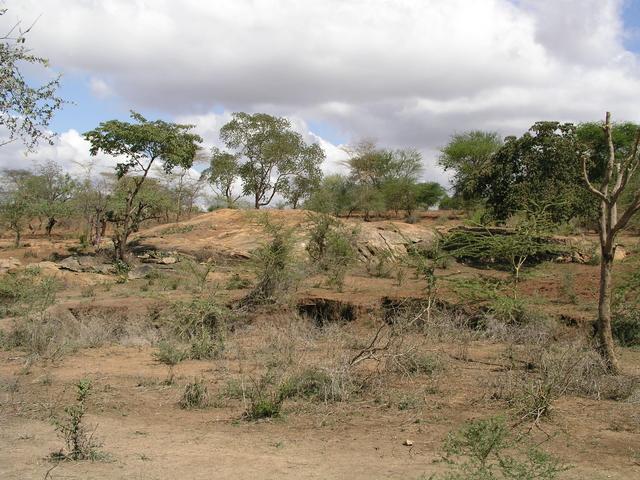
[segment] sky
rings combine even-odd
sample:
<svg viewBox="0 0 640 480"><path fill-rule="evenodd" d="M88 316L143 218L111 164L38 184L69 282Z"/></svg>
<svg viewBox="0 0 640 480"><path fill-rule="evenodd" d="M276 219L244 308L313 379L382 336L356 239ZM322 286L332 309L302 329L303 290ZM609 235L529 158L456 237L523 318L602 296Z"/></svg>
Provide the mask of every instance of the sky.
<svg viewBox="0 0 640 480"><path fill-rule="evenodd" d="M60 95L71 102L57 114L50 127L58 134L54 146L44 146L26 157L17 143L0 148L0 167L27 167L36 161L55 160L71 168L89 160L88 145L80 135L106 119L127 119L130 109L146 116L195 125L207 145L220 145L217 132L234 111L261 112L288 117L308 141L319 142L327 154L324 172L338 171L345 154L341 147L365 138L375 139L383 147L420 149L424 160L424 179L446 183L449 175L437 166L437 156L452 134L474 129L497 131L502 135L521 134L537 120L590 121L603 119L605 110L613 111L614 119L640 122L640 0L180 0L0 0L9 11L0 20L0 31L20 18L25 25L37 21L26 40L35 53L49 58L50 70L28 72L33 83L62 74ZM97 164L109 169L114 160L100 156Z"/></svg>

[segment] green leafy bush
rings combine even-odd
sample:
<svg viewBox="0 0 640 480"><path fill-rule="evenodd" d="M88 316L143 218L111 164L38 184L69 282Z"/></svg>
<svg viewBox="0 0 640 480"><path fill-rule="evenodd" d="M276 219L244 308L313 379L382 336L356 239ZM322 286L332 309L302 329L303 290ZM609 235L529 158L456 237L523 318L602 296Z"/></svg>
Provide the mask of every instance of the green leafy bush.
<svg viewBox="0 0 640 480"><path fill-rule="evenodd" d="M342 291L346 274L349 268L356 261L356 250L355 243L356 231L346 229L339 220L325 214L309 214L309 220L311 224L306 250L313 264L321 271L327 275L329 285L336 287L337 291Z"/></svg>
<svg viewBox="0 0 640 480"><path fill-rule="evenodd" d="M444 480L495 480L502 479L525 480L553 480L569 468L553 456L535 447L528 448L515 438L503 418L497 417L469 422L456 432L450 434L444 444L445 460L450 465L450 471L440 478Z"/></svg>
<svg viewBox="0 0 640 480"><path fill-rule="evenodd" d="M90 380L80 380L76 385L76 403L65 407L63 417L54 417L53 422L58 435L64 440L66 449L64 448L59 451L52 454L52 459L59 460L94 460L99 459L101 455L98 450L100 445L96 443L93 436L93 432L89 432L84 422L84 418L87 411L86 401L91 392L92 386Z"/></svg>
<svg viewBox="0 0 640 480"><path fill-rule="evenodd" d="M183 349L174 343L162 340L158 344L158 350L154 354L154 358L158 361L167 365L171 366L175 365L188 358L188 352Z"/></svg>
<svg viewBox="0 0 640 480"><path fill-rule="evenodd" d="M241 302L241 306L251 307L263 304L274 303L296 286L300 278L297 272L293 249L293 231L279 224L273 223L265 216L261 222L267 234L271 237L269 241L252 253L251 265L254 270L257 282L253 289Z"/></svg>

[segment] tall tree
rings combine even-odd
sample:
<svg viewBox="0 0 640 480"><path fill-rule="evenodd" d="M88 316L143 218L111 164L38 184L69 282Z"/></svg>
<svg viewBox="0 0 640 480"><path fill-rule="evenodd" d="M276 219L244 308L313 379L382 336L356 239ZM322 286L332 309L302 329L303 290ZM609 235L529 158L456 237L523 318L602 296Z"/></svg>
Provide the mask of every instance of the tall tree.
<svg viewBox="0 0 640 480"><path fill-rule="evenodd" d="M349 217L357 208L357 204L355 192L355 186L346 176L339 174L331 174L323 178L320 185L303 204L306 209L318 212L331 214L338 216L345 214Z"/></svg>
<svg viewBox="0 0 640 480"><path fill-rule="evenodd" d="M480 185L480 179L484 173L491 170L491 158L499 149L503 143L497 132L486 132L476 130L453 135L447 145L441 149L441 154L439 158L439 164L447 171L453 171L453 181L454 197L466 202L482 201L483 195Z"/></svg>
<svg viewBox="0 0 640 480"><path fill-rule="evenodd" d="M582 155L582 172L588 191L598 199L600 206L599 225L598 229L601 251L599 293L597 326L600 350L612 373L619 373L620 367L614 348L611 325L612 270L617 245L616 240L617 236L640 210L640 191L633 192L629 202L621 212L618 211L619 202L640 166L640 157L637 152L640 142L640 128L638 128L632 147L626 154L617 154L613 138L613 130L610 113L607 111L603 128L607 140L608 154L606 164L602 166L603 174L601 180L592 182L589 176L588 165L591 158L588 153ZM596 187L593 183L600 183Z"/></svg>
<svg viewBox="0 0 640 480"><path fill-rule="evenodd" d="M32 205L36 214L44 216L47 220L45 230L48 237L51 238L52 230L61 217L66 217L72 214L72 200L77 192L78 184L69 174L64 172L61 166L53 161L50 161L36 167L34 174L29 180L30 185L29 188L32 201Z"/></svg>
<svg viewBox="0 0 640 480"><path fill-rule="evenodd" d="M490 164L478 179L478 185L494 218L503 220L518 211L538 211L545 210L555 222L562 222L572 218L588 216L593 202L581 186L581 171L577 160L583 147L577 139L575 124L546 121L536 123L520 137L507 137L503 146L492 155Z"/></svg>
<svg viewBox="0 0 640 480"><path fill-rule="evenodd" d="M216 147L213 147L211 152L210 163L209 167L202 172L202 178L205 178L210 184L215 193L224 200L228 208L232 208L241 195L235 188L236 183L239 178L240 160L239 155L223 151Z"/></svg>
<svg viewBox="0 0 640 480"><path fill-rule="evenodd" d="M355 198L357 203L356 208L364 213L364 220L369 221L371 211L379 211L389 208L397 212L402 209L410 213L416 206L415 186L422 169L422 160L421 155L418 151L411 149L404 149L392 150L380 148L371 140L365 140L346 149L349 157L344 163L349 169L349 180L354 186Z"/></svg>
<svg viewBox="0 0 640 480"><path fill-rule="evenodd" d="M164 170L169 173L175 166L191 168L202 138L191 132L194 126L169 123L161 120L149 121L138 113L132 111L131 116L135 123L112 120L102 123L95 129L84 134L85 139L91 143L90 154L95 155L100 151L119 158L115 168L117 179L129 174L132 180L123 185L126 191L120 216L113 217L114 227L113 240L117 259L125 261L126 253L126 244L129 236L140 222L140 216L144 210L143 202L138 201L138 195L155 162L161 162Z"/></svg>
<svg viewBox="0 0 640 480"><path fill-rule="evenodd" d="M6 134L5 138L0 138L0 147L19 139L23 143L27 150L33 150L41 140L51 143L53 135L48 128L55 112L61 108L65 101L55 94L59 87L60 76L56 76L53 80L39 86L30 85L25 78L22 69L25 65L40 66L45 68L49 66L48 60L33 54L26 46L26 39L31 27L23 30L19 21L0 38L0 126ZM7 9L0 9L0 17L6 15Z"/></svg>
<svg viewBox="0 0 640 480"><path fill-rule="evenodd" d="M31 172L24 170L4 170L0 187L0 221L10 230L14 232L15 238L14 246L19 247L24 229L27 227L28 223L34 214L28 184L32 176Z"/></svg>
<svg viewBox="0 0 640 480"><path fill-rule="evenodd" d="M243 186L243 194L253 196L255 209L270 204L277 193L286 195L290 182L297 177L307 177L318 173L325 156L320 146L316 144L307 145L300 134L291 130L290 122L286 119L262 113L252 114L241 113L233 113L233 119L221 128L220 137L227 148L234 151L240 160L239 173Z"/></svg>

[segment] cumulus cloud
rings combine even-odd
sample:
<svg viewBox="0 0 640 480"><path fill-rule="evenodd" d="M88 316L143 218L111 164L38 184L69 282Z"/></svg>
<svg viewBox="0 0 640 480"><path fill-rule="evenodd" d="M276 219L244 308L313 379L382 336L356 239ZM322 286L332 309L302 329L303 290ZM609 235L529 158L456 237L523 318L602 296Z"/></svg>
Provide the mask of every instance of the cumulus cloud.
<svg viewBox="0 0 640 480"><path fill-rule="evenodd" d="M132 108L163 113L195 124L212 145L218 130L232 111L264 111L304 122L324 122L350 141L369 136L390 147L415 147L424 153L428 176L439 180L447 178L435 165L438 150L454 132L473 128L496 130L504 134L520 133L538 119L578 121L599 119L608 108L620 119L640 121L640 114L632 100L640 89L640 72L636 56L623 48L622 0L359 0L343 1L255 0L181 1L179 6L168 0L143 1L117 0L98 2L90 0L8 1L10 14L26 19L43 14L30 39L31 47L49 58L60 71L82 72L92 77L92 91L112 93ZM342 149L326 139L318 138L331 159L340 159Z"/></svg>

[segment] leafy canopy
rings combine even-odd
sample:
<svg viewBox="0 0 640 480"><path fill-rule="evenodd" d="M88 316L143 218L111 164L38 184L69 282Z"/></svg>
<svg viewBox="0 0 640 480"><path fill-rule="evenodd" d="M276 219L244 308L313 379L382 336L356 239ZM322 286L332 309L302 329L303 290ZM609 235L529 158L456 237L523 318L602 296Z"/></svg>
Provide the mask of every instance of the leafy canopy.
<svg viewBox="0 0 640 480"><path fill-rule="evenodd" d="M35 149L41 139L51 144L54 134L47 129L55 113L64 105L64 100L56 95L60 80L59 74L52 80L40 86L30 85L25 78L22 69L26 65L38 66L46 68L49 66L48 60L33 54L26 46L26 36L32 27L22 31L19 22L0 38L0 128L6 132L4 137L0 137L0 147L19 139L28 151ZM0 17L6 14L7 10L0 8Z"/></svg>
<svg viewBox="0 0 640 480"><path fill-rule="evenodd" d="M250 114L241 112L233 114L233 119L220 129L220 137L227 148L235 152L239 160L238 173L242 181L244 194L253 196L255 209L268 205L278 192L286 197L291 194L300 195L295 191L305 183L295 181L302 179L310 179L310 185L317 184L322 176L320 166L326 156L318 144L307 145L300 134L292 130L290 122L285 118L272 116L264 113Z"/></svg>
<svg viewBox="0 0 640 480"><path fill-rule="evenodd" d="M191 168L202 138L198 135L190 132L195 126L171 123L160 120L150 121L137 112L131 111L131 117L136 123L111 120L102 123L96 128L84 134L85 139L91 143L90 154L95 155L101 151L113 156L122 157L116 165L116 174L119 179L131 171L148 171L151 163L157 160L162 160L164 172L169 172L176 166Z"/></svg>

